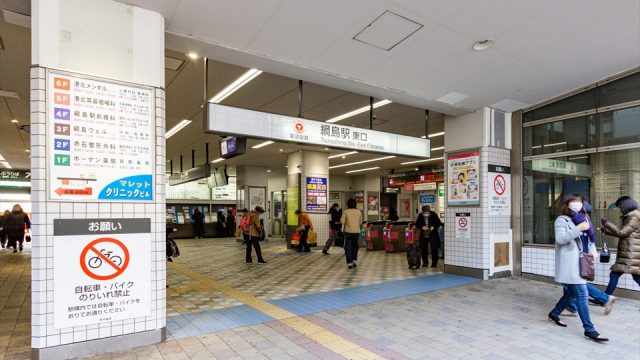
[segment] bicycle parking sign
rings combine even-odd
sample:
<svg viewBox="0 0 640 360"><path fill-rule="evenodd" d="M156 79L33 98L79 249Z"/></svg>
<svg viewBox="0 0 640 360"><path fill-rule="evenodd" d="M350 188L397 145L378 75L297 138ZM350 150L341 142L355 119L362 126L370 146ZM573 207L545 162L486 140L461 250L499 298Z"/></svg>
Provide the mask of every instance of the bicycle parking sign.
<svg viewBox="0 0 640 360"><path fill-rule="evenodd" d="M59 329L150 316L152 284L151 278L152 248L151 219L145 218L101 218L99 219L54 219L53 235L53 281L54 297L53 302L54 328Z"/></svg>
<svg viewBox="0 0 640 360"><path fill-rule="evenodd" d="M129 263L129 252L126 246L120 240L105 237L94 240L84 247L80 256L80 262L83 272L88 276L97 280L110 280L116 278L125 271Z"/></svg>

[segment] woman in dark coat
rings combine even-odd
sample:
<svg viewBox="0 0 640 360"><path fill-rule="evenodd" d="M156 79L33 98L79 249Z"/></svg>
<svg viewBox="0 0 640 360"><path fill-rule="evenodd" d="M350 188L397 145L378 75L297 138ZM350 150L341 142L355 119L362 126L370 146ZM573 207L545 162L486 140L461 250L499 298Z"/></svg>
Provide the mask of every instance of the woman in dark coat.
<svg viewBox="0 0 640 360"><path fill-rule="evenodd" d="M14 248L13 253L17 253L18 249L23 252L23 245L25 234L25 228L29 229L31 225L29 217L22 209L19 204L14 205L11 213L5 216L4 230L8 238L7 248L12 247Z"/></svg>
<svg viewBox="0 0 640 360"><path fill-rule="evenodd" d="M203 238L204 236L204 215L197 207L193 212L192 216L194 235L195 238Z"/></svg>
<svg viewBox="0 0 640 360"><path fill-rule="evenodd" d="M638 203L633 199L627 196L622 196L616 202L616 206L620 209L622 216L622 223L619 228L615 225L606 219L601 220L603 226L602 231L606 234L619 238L617 252L616 262L611 268L610 278L609 283L605 292L611 296L616 288L620 277L625 273L630 274L636 283L640 286L640 210L638 210Z"/></svg>

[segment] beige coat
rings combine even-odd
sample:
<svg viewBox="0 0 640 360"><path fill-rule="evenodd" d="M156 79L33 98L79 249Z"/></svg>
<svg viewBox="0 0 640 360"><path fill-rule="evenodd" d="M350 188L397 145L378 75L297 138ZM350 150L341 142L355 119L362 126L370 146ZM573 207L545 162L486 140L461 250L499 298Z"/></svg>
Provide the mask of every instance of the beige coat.
<svg viewBox="0 0 640 360"><path fill-rule="evenodd" d="M344 233L360 233L360 228L362 221L362 215L360 210L351 208L344 211L341 218L341 223L344 224Z"/></svg>
<svg viewBox="0 0 640 360"><path fill-rule="evenodd" d="M634 210L622 217L622 224L619 228L611 222L607 222L604 229L606 234L619 238L616 261L611 268L612 271L638 275L640 275L640 210Z"/></svg>
<svg viewBox="0 0 640 360"><path fill-rule="evenodd" d="M251 237L259 237L262 231L263 231L262 227L260 223L260 215L259 213L255 211L251 211L250 214L250 219L249 224L250 228L249 233Z"/></svg>

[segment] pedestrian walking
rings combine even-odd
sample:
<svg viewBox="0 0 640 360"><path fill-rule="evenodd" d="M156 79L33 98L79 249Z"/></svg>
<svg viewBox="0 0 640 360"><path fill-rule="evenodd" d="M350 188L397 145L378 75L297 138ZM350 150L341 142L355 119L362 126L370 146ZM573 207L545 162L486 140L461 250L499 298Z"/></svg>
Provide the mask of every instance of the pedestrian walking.
<svg viewBox="0 0 640 360"><path fill-rule="evenodd" d="M548 316L549 320L562 327L567 327L566 323L561 320L559 315L574 301L583 326L585 337L597 342L602 342L610 340L600 335L591 321L588 306L588 292L585 279L580 276L579 256L581 249L579 238L582 232L586 231L591 227L587 221L575 225L571 219L572 214L580 211L583 207L583 197L571 193L565 200L561 215L554 222L555 234L555 281L564 285L567 289ZM588 249L587 253L592 254L596 247Z"/></svg>
<svg viewBox="0 0 640 360"><path fill-rule="evenodd" d="M7 243L7 233L5 229L5 222L10 212L9 210L5 210L4 214L0 214L0 244L2 248L6 248L5 247Z"/></svg>
<svg viewBox="0 0 640 360"><path fill-rule="evenodd" d="M349 269L357 268L357 262L359 246L358 239L360 232L360 227L362 223L362 214L356 207L356 201L352 198L347 201L348 209L343 212L340 222L344 225L345 240L344 249L345 249L346 263Z"/></svg>
<svg viewBox="0 0 640 360"><path fill-rule="evenodd" d="M249 240L245 241L246 247L246 263L252 263L252 253L251 246L255 249L258 264L265 264L266 262L262 256L261 249L259 241L261 234L264 230L261 224L260 220L260 216L265 210L260 206L256 206L254 210L249 213L250 218L249 221Z"/></svg>
<svg viewBox="0 0 640 360"><path fill-rule="evenodd" d="M11 213L5 217L4 229L8 239L7 248L13 247L13 253L22 252L25 234L25 229L30 229L31 225L29 217L23 210L19 204L15 204L12 209Z"/></svg>
<svg viewBox="0 0 640 360"><path fill-rule="evenodd" d="M431 268L437 268L439 258L438 249L440 245L440 239L438 230L442 223L437 214L431 210L429 205L422 206L422 213L418 215L415 227L420 230L420 243L423 267L427 267L429 263L428 254L430 248L431 251Z"/></svg>
<svg viewBox="0 0 640 360"><path fill-rule="evenodd" d="M328 251L334 242L336 237L340 232L341 234L342 224L341 225L342 210L338 203L334 203L329 211L330 219L329 225L330 231L330 237L326 242L323 248L322 253L325 255L329 255Z"/></svg>
<svg viewBox="0 0 640 360"><path fill-rule="evenodd" d="M314 229L313 224L308 214L299 210L296 210L295 213L298 217L298 222L299 226L298 226L297 230L300 234L300 239L299 248L296 250L299 252L303 252L310 253L310 246L308 242L308 237L309 231Z"/></svg>
<svg viewBox="0 0 640 360"><path fill-rule="evenodd" d="M624 274L630 274L636 283L640 286L640 212L637 201L628 196L622 196L615 203L621 213L621 226L619 227L606 219L601 220L602 226L601 231L608 235L614 236L618 238L617 257L613 266L612 264L609 282L605 292L610 295L613 295L618 283L620 277Z"/></svg>

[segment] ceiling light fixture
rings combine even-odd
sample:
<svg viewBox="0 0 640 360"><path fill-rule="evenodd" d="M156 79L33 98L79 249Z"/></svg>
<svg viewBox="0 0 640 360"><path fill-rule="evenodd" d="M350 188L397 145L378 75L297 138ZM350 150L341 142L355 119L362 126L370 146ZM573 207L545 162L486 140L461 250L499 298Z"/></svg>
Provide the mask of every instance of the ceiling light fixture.
<svg viewBox="0 0 640 360"><path fill-rule="evenodd" d="M473 48L473 50L480 51L482 51L493 47L495 43L493 39L489 38L481 40L480 40L474 43Z"/></svg>
<svg viewBox="0 0 640 360"><path fill-rule="evenodd" d="M189 58L194 60L199 58L197 57L199 57L197 53L193 52L190 52L187 54Z"/></svg>
<svg viewBox="0 0 640 360"><path fill-rule="evenodd" d="M444 150L444 146L440 147L432 148L431 151L435 151Z"/></svg>
<svg viewBox="0 0 640 360"><path fill-rule="evenodd" d="M341 157L343 157L343 158L349 155L355 154L359 153L357 151L354 151L350 152L334 155L327 157L330 159Z"/></svg>
<svg viewBox="0 0 640 360"><path fill-rule="evenodd" d="M397 156L386 156L384 157L376 158L372 159L355 162L344 164L337 165L333 166L330 166L329 169L337 168L355 165L366 163L394 158Z"/></svg>
<svg viewBox="0 0 640 360"><path fill-rule="evenodd" d="M30 153L30 149L26 149L25 152Z"/></svg>
<svg viewBox="0 0 640 360"><path fill-rule="evenodd" d="M10 162L4 161L0 161L0 164L6 168L8 169L12 169L12 166L8 163Z"/></svg>
<svg viewBox="0 0 640 360"><path fill-rule="evenodd" d="M362 113L368 111L370 108L370 106L364 106L364 107L357 109L341 115L337 116L326 121L326 122L330 123L334 123L348 118ZM373 108L377 108L388 104L392 102L388 100L382 100L373 104Z"/></svg>
<svg viewBox="0 0 640 360"><path fill-rule="evenodd" d="M191 120L185 119L181 121L168 131L166 132L165 136L167 139L174 135L192 122Z"/></svg>
<svg viewBox="0 0 640 360"><path fill-rule="evenodd" d="M444 131L442 132L435 133L433 134L429 134L429 138L432 138L442 136L446 133Z"/></svg>
<svg viewBox="0 0 640 360"><path fill-rule="evenodd" d="M13 123L17 123L20 121L16 119L12 119L11 122Z"/></svg>
<svg viewBox="0 0 640 360"><path fill-rule="evenodd" d="M211 163L217 163L222 161L226 159L222 158L217 158L219 159L212 160Z"/></svg>
<svg viewBox="0 0 640 360"><path fill-rule="evenodd" d="M215 103L219 103L232 94L248 83L256 77L260 75L263 71L255 69L250 69L232 83L225 88L208 101Z"/></svg>
<svg viewBox="0 0 640 360"><path fill-rule="evenodd" d="M347 171L344 173L352 173L366 171L378 169L380 169L380 167L378 166L376 167L366 168L362 169Z"/></svg>
<svg viewBox="0 0 640 360"><path fill-rule="evenodd" d="M420 160L405 162L401 163L401 165L407 165L419 163L426 162L442 160L445 158L443 157L439 157L437 158L433 158Z"/></svg>
<svg viewBox="0 0 640 360"><path fill-rule="evenodd" d="M274 141L265 141L265 142L252 146L252 149L257 149L270 145L274 143Z"/></svg>
<svg viewBox="0 0 640 360"><path fill-rule="evenodd" d="M281 148L280 147L279 152L283 152L285 150Z"/></svg>
<svg viewBox="0 0 640 360"><path fill-rule="evenodd" d="M552 147L565 145L568 143L566 142L560 142L556 143L548 144L543 145L543 147Z"/></svg>

